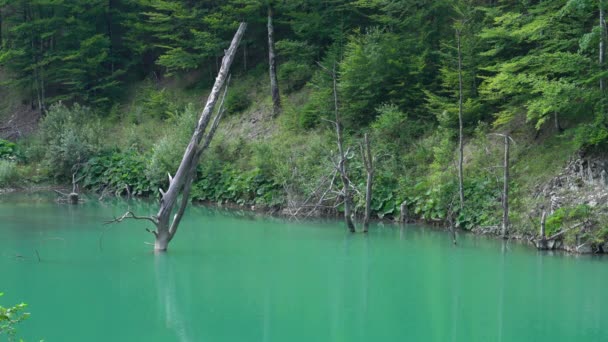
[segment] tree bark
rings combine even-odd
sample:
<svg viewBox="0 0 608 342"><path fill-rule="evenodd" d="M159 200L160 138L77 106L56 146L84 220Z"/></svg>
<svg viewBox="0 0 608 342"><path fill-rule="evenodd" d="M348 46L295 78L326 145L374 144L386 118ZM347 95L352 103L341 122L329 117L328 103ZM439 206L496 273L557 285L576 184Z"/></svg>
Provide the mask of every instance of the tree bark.
<svg viewBox="0 0 608 342"><path fill-rule="evenodd" d="M179 167L174 177L170 177L170 184L166 193L161 191L162 196L160 202L160 207L157 214L154 218L156 225L156 230L154 234L156 238L155 245L155 250L160 251L166 251L169 243L172 239L177 231L179 223L187 205L190 188L196 167L205 145L199 146L210 120L220 92L223 87L227 77L229 69L234 59L237 48L246 28L246 23L241 23L224 57L216 80L203 111L200 117L190 142L186 149ZM170 217L173 210L180 192L184 195L177 213L171 222ZM212 138L213 129L207 135L209 142Z"/></svg>
<svg viewBox="0 0 608 342"><path fill-rule="evenodd" d="M400 217L399 219L400 223L404 224L408 222L408 214L407 201L403 201L400 206Z"/></svg>
<svg viewBox="0 0 608 342"><path fill-rule="evenodd" d="M556 131L559 133L563 132L563 129L560 124L559 119L558 112L556 111L554 111L554 123Z"/></svg>
<svg viewBox="0 0 608 342"><path fill-rule="evenodd" d="M275 48L274 34L273 19L273 10L271 5L269 3L268 8L268 21L267 25L268 33L269 61L269 66L270 82L271 92L273 104L273 115L278 116L281 110L281 105L279 89L278 85L276 61Z"/></svg>
<svg viewBox="0 0 608 342"><path fill-rule="evenodd" d="M503 238L506 238L509 224L509 169L509 156L510 138L507 134L504 137L504 164L503 195L503 209L502 230L501 234Z"/></svg>
<svg viewBox="0 0 608 342"><path fill-rule="evenodd" d="M460 209L462 210L464 207L464 200L463 177L463 111L463 90L462 67L461 40L461 29L457 29L457 34L458 65L459 93L459 157L458 166L459 188Z"/></svg>
<svg viewBox="0 0 608 342"><path fill-rule="evenodd" d="M375 172L373 160L369 138L367 133L365 133L364 138L364 146L361 146L361 151L362 157L367 174L366 189L365 211L364 222L364 233L368 232L371 213L371 208L372 192L374 172Z"/></svg>
<svg viewBox="0 0 608 342"><path fill-rule="evenodd" d="M599 24L601 35L600 33L599 52L599 58L600 72L604 71L605 47L606 37L605 20L604 15L603 0L599 0ZM605 80L602 76L600 79L600 89L603 94L605 87Z"/></svg>
<svg viewBox="0 0 608 342"><path fill-rule="evenodd" d="M3 12L1 8L0 9L0 49L2 49L3 45Z"/></svg>
<svg viewBox="0 0 608 342"><path fill-rule="evenodd" d="M344 202L344 216L345 222L350 232L355 232L355 228L351 216L351 208L350 181L347 175L347 159L343 146L343 139L339 111L339 107L337 85L337 78L335 62L332 70L333 88L335 109L335 113L337 140L340 157L339 167L342 181L343 182Z"/></svg>
<svg viewBox="0 0 608 342"><path fill-rule="evenodd" d="M113 0L108 0L107 5L106 19L107 31L109 42L109 50L110 66L110 70L111 74L114 74L115 65L114 64L114 47L113 24L113 15L114 7Z"/></svg>
<svg viewBox="0 0 608 342"><path fill-rule="evenodd" d="M546 239L546 211L543 211L541 218L541 222L540 235L541 239Z"/></svg>
<svg viewBox="0 0 608 342"><path fill-rule="evenodd" d="M541 216L540 231L539 233L540 237L536 245L537 245L537 249L541 250L545 250L547 249L546 228L546 211L543 211Z"/></svg>

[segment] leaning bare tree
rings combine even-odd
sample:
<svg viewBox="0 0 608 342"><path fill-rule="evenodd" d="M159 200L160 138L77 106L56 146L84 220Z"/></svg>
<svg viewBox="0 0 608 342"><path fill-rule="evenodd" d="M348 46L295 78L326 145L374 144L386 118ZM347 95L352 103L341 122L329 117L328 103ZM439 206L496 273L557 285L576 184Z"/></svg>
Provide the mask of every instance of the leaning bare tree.
<svg viewBox="0 0 608 342"><path fill-rule="evenodd" d="M331 121L335 126L339 156L338 157L339 159L336 168L340 175L343 185L342 193L344 198L344 220L350 232L355 232L355 227L351 216L352 206L351 185L348 177L347 164L347 157L348 151L344 151L343 138L339 108L336 66L335 62L331 71L320 63L317 63L324 71L332 77L334 104L334 109L335 121Z"/></svg>
<svg viewBox="0 0 608 342"><path fill-rule="evenodd" d="M169 176L169 189L165 192L161 189L160 207L156 216L140 217L129 211L121 217L110 222L119 222L127 218L151 221L157 229L151 232L155 237L155 251L166 251L170 242L176 234L179 224L187 206L192 183L196 173L196 168L202 154L209 145L218 126L223 111L219 111L205 137L205 131L208 126L221 91L228 77L228 72L232 63L240 41L246 29L246 23L241 23L233 39L229 48L225 53L217 78L205 105L191 139L186 149L178 169L174 177ZM176 213L171 217L181 192L182 197Z"/></svg>
<svg viewBox="0 0 608 342"><path fill-rule="evenodd" d="M607 35L606 30L606 24L604 16L604 11L603 0L599 0L598 4L599 10L599 27L600 31L599 52L599 62L600 70L603 71L604 69L605 50L606 38ZM605 81L604 77L600 77L600 89L603 95L605 88Z"/></svg>

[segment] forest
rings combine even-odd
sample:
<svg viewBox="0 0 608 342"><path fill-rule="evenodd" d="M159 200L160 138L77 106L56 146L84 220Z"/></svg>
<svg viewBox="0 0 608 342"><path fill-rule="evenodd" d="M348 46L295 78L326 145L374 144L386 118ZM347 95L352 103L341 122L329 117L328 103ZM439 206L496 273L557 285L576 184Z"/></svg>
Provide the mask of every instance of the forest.
<svg viewBox="0 0 608 342"><path fill-rule="evenodd" d="M198 165L190 196L193 202L239 206L290 216L343 215L352 231L362 218L422 221L440 226L526 238L557 240L579 252L608 252L608 156L608 112L606 108L606 40L605 3L601 0L282 0L1 0L0 5L0 147L0 186L7 189L72 183L99 196L142 196L156 198L168 184L167 175L177 168L231 40L241 21L248 25L234 59L224 107L225 113L215 138Z"/></svg>

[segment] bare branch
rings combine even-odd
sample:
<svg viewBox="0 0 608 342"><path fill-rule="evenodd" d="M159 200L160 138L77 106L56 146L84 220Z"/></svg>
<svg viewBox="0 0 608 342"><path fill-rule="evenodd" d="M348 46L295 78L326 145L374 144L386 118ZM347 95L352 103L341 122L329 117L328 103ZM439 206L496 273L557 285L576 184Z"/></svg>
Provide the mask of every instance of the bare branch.
<svg viewBox="0 0 608 342"><path fill-rule="evenodd" d="M103 224L107 225L117 223L119 223L126 219L145 220L149 221L155 224L155 226L158 222L155 218L148 216L139 216L135 215L132 211L128 211L120 217L114 219L114 220L107 221Z"/></svg>

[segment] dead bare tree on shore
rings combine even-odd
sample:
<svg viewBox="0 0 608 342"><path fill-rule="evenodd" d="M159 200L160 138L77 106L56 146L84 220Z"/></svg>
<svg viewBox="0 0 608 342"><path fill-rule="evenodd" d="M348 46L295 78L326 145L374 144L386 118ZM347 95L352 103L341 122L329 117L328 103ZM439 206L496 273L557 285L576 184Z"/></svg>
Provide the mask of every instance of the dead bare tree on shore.
<svg viewBox="0 0 608 342"><path fill-rule="evenodd" d="M268 6L268 12L267 25L268 37L269 59L269 67L270 85L273 104L273 115L276 116L280 114L281 108L280 94L279 90L277 74L277 68L275 48L274 32L273 19L273 8L271 3L269 1Z"/></svg>
<svg viewBox="0 0 608 342"><path fill-rule="evenodd" d="M508 134L491 133L491 135L502 137L504 141L503 178L503 184L502 201L503 213L501 231L501 236L506 239L509 225L509 194L510 160L510 142L516 143Z"/></svg>
<svg viewBox="0 0 608 342"><path fill-rule="evenodd" d="M364 138L364 145L360 145L361 153L367 175L366 184L365 211L364 221L363 224L364 228L363 232L367 234L369 227L369 222L371 214L371 205L372 195L373 179L375 171L374 164L374 159L371 152L371 148L369 138L367 133L365 133Z"/></svg>
<svg viewBox="0 0 608 342"><path fill-rule="evenodd" d="M156 228L154 231L149 230L155 237L154 250L159 251L166 251L170 242L177 232L179 224L187 206L192 183L196 175L196 168L202 154L209 145L219 124L223 111L219 110L214 119L211 127L205 136L205 132L209 124L222 89L227 82L229 69L234 59L237 49L246 29L247 23L241 23L229 47L225 52L220 69L203 111L184 154L178 169L174 177L169 174L169 187L167 191L159 190L162 196L160 200L160 207L158 213L153 216L140 217L129 211L122 216L107 223L121 222L126 219L146 220L152 222ZM180 193L182 197L176 213L171 217ZM222 98L222 104L227 91L227 87Z"/></svg>
<svg viewBox="0 0 608 342"><path fill-rule="evenodd" d="M334 103L334 111L335 121L327 120L333 123L336 131L338 151L339 153L337 165L335 166L340 175L343 185L342 193L344 200L344 220L350 232L355 232L355 227L351 217L352 211L352 200L350 179L348 178L347 157L348 151L344 151L343 140L343 136L339 111L339 99L337 85L337 77L336 66L335 62L331 70L317 62L317 63L332 79L332 84Z"/></svg>
<svg viewBox="0 0 608 342"><path fill-rule="evenodd" d="M466 21L463 21L460 25L456 30L457 45L458 61L458 69L459 91L458 113L459 123L459 155L458 166L459 188L460 210L462 211L464 207L464 199L463 176L463 147L464 149L463 142L463 88L462 65L461 36L462 38L462 27Z"/></svg>

